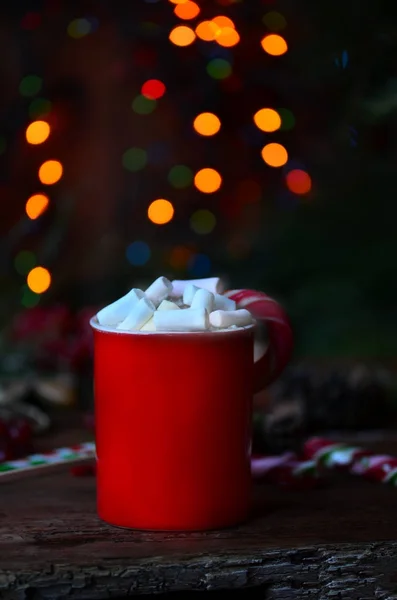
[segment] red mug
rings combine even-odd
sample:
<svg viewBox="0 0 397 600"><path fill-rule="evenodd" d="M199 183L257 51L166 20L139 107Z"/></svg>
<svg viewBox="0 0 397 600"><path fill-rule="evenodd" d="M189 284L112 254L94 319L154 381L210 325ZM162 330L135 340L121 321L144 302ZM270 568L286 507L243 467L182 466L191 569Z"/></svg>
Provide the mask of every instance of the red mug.
<svg viewBox="0 0 397 600"><path fill-rule="evenodd" d="M288 361L292 350L292 333L287 317L279 304L264 294L250 290L233 290L225 294L236 301L238 308L247 308L257 320L266 322L269 342L264 356L254 363L254 325L239 329L199 332L118 332L99 325L95 317L90 321L94 332L94 375L97 469L97 507L100 518L113 525L143 530L206 530L228 527L247 520L250 508L251 486L250 460L252 396L277 377Z"/></svg>

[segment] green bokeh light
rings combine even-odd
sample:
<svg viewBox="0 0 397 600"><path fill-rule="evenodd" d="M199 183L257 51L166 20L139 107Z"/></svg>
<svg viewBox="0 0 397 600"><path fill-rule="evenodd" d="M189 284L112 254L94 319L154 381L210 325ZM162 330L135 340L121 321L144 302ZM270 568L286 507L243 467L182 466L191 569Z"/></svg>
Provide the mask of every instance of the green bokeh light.
<svg viewBox="0 0 397 600"><path fill-rule="evenodd" d="M40 295L35 293L30 290L26 284L22 287L22 297L21 301L22 305L26 308L31 308L37 305L40 301Z"/></svg>
<svg viewBox="0 0 397 600"><path fill-rule="evenodd" d="M124 168L132 172L138 171L142 169L146 166L147 162L147 155L146 151L140 148L133 147L124 152L122 159L122 163Z"/></svg>
<svg viewBox="0 0 397 600"><path fill-rule="evenodd" d="M50 113L52 108L52 104L49 100L42 98L36 98L30 103L28 111L31 119L35 119L46 116Z"/></svg>
<svg viewBox="0 0 397 600"><path fill-rule="evenodd" d="M200 234L207 234L212 232L216 225L216 217L211 211L204 209L198 210L191 216L190 223L191 227L195 233Z"/></svg>
<svg viewBox="0 0 397 600"><path fill-rule="evenodd" d="M275 32L282 31L287 25L286 19L283 15L276 11L270 11L262 17L262 21L267 28L271 31Z"/></svg>
<svg viewBox="0 0 397 600"><path fill-rule="evenodd" d="M193 171L188 167L184 165L174 165L169 172L168 176L168 180L170 184L174 187L178 189L182 189L188 187L192 184L193 180Z"/></svg>
<svg viewBox="0 0 397 600"><path fill-rule="evenodd" d="M150 114L155 110L157 103L155 100L149 99L142 95L138 95L132 103L132 108L135 113L142 115Z"/></svg>
<svg viewBox="0 0 397 600"><path fill-rule="evenodd" d="M43 83L41 78L35 75L28 75L23 78L20 83L19 88L20 94L23 96L30 97L36 95L40 91L42 87L42 83Z"/></svg>
<svg viewBox="0 0 397 600"><path fill-rule="evenodd" d="M32 252L28 251L21 251L14 257L14 265L17 272L21 275L27 275L30 271L33 268L37 265L37 261L35 256Z"/></svg>
<svg viewBox="0 0 397 600"><path fill-rule="evenodd" d="M81 38L85 36L90 33L92 28L91 23L87 19L83 18L79 18L71 21L67 28L67 32L70 37L77 39Z"/></svg>
<svg viewBox="0 0 397 600"><path fill-rule="evenodd" d="M232 68L229 62L221 58L217 58L210 61L207 66L207 71L210 76L215 79L224 79L230 76L232 72Z"/></svg>
<svg viewBox="0 0 397 600"><path fill-rule="evenodd" d="M281 119L281 125L280 130L285 131L292 130L295 125L295 118L293 114L290 110L284 108L276 109L279 114Z"/></svg>

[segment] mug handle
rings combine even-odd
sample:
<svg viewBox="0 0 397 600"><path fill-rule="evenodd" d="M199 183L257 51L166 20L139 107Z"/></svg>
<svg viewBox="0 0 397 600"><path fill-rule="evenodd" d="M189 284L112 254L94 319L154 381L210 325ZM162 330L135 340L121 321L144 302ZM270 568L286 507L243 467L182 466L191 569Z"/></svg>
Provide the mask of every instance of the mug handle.
<svg viewBox="0 0 397 600"><path fill-rule="evenodd" d="M254 363L254 394L262 390L262 389L277 378L286 366L291 356L293 347L293 337L292 330L287 315L281 306L274 300L264 293L253 290L230 290L223 294L235 301L238 309L244 308L250 311L254 318L265 323L267 328L269 343L264 355Z"/></svg>

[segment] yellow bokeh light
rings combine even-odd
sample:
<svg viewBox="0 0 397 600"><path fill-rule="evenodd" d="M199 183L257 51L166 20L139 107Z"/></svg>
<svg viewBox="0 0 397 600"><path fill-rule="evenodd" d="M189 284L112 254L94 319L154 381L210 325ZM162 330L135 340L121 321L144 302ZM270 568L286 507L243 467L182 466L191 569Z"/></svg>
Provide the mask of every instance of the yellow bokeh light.
<svg viewBox="0 0 397 600"><path fill-rule="evenodd" d="M261 41L262 48L269 54L275 56L279 56L284 54L288 51L288 46L286 40L282 36L275 34L269 34L264 37Z"/></svg>
<svg viewBox="0 0 397 600"><path fill-rule="evenodd" d="M221 122L219 118L214 114L209 112L205 112L198 115L193 122L193 126L196 131L200 134L204 136L211 136L215 134L219 131L221 126Z"/></svg>
<svg viewBox="0 0 397 600"><path fill-rule="evenodd" d="M182 19L187 20L194 19L200 13L200 9L199 5L195 2L189 0L181 4L176 5L174 11L175 15Z"/></svg>
<svg viewBox="0 0 397 600"><path fill-rule="evenodd" d="M184 25L180 25L182 26L177 26L170 32L169 37L170 41L174 44L182 47L187 46L193 43L196 37L195 32L191 28Z"/></svg>
<svg viewBox="0 0 397 600"><path fill-rule="evenodd" d="M28 217L33 220L37 219L46 209L49 203L49 200L47 196L43 194L34 194L27 200L25 209Z"/></svg>
<svg viewBox="0 0 397 600"><path fill-rule="evenodd" d="M233 21L229 18L225 16L217 16L212 19L213 24L214 23L221 28L227 27L228 28L235 28Z"/></svg>
<svg viewBox="0 0 397 600"><path fill-rule="evenodd" d="M288 160L288 155L287 151L283 145L276 143L269 143L263 148L261 153L263 159L269 166L274 167L280 167L286 164Z"/></svg>
<svg viewBox="0 0 397 600"><path fill-rule="evenodd" d="M157 199L151 203L148 209L148 216L149 220L158 225L165 224L172 220L174 213L174 209L172 203L165 199Z"/></svg>
<svg viewBox="0 0 397 600"><path fill-rule="evenodd" d="M39 120L32 123L27 127L26 132L26 139L29 144L36 145L40 144L46 141L50 134L50 127L48 123L44 121Z"/></svg>
<svg viewBox="0 0 397 600"><path fill-rule="evenodd" d="M220 32L216 37L216 42L220 45L224 47L231 47L236 45L240 40L240 36L234 28L228 27L223 27Z"/></svg>
<svg viewBox="0 0 397 600"><path fill-rule="evenodd" d="M282 122L278 112L272 109L267 108L263 108L255 113L254 117L254 121L257 127L263 131L268 132L273 132L278 130L281 126Z"/></svg>
<svg viewBox="0 0 397 600"><path fill-rule="evenodd" d="M204 41L214 41L219 34L221 33L222 29L217 24L212 21L202 21L196 28L195 30L197 37Z"/></svg>
<svg viewBox="0 0 397 600"><path fill-rule="evenodd" d="M51 185L57 183L61 178L63 173L63 169L62 165L59 161L55 160L48 160L41 165L38 175L40 180L42 184Z"/></svg>
<svg viewBox="0 0 397 600"><path fill-rule="evenodd" d="M29 273L27 277L27 284L30 290L37 294L41 294L48 290L51 284L51 274L46 268L42 267L34 267Z"/></svg>
<svg viewBox="0 0 397 600"><path fill-rule="evenodd" d="M215 170L211 168L204 168L197 172L194 179L194 184L198 190L204 193L214 193L220 188L222 181L220 174Z"/></svg>

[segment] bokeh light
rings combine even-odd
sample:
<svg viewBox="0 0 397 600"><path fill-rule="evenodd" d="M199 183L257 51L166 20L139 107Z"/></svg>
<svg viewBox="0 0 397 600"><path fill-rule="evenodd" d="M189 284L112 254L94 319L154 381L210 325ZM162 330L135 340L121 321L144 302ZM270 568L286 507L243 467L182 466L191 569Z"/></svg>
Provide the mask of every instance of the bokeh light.
<svg viewBox="0 0 397 600"><path fill-rule="evenodd" d="M169 263L172 268L178 270L185 269L190 258L192 254L192 250L190 248L183 246L176 246L171 250L169 258Z"/></svg>
<svg viewBox="0 0 397 600"><path fill-rule="evenodd" d="M206 20L198 24L195 30L195 32L198 38L204 41L214 41L221 32L222 28L213 21Z"/></svg>
<svg viewBox="0 0 397 600"><path fill-rule="evenodd" d="M187 0L168 0L173 4L178 5L183 4L189 1Z"/></svg>
<svg viewBox="0 0 397 600"><path fill-rule="evenodd" d="M221 32L217 36L215 41L221 46L226 47L231 47L236 45L240 40L240 36L234 28L229 27L225 27L221 29Z"/></svg>
<svg viewBox="0 0 397 600"><path fill-rule="evenodd" d="M280 56L286 53L288 49L287 41L281 36L276 34L269 34L264 37L261 41L262 48L269 54L275 56Z"/></svg>
<svg viewBox="0 0 397 600"><path fill-rule="evenodd" d="M52 104L49 100L42 98L36 98L31 101L28 109L29 115L31 119L36 119L46 117L50 113L52 108Z"/></svg>
<svg viewBox="0 0 397 600"><path fill-rule="evenodd" d="M26 138L27 142L33 145L37 145L42 143L46 141L50 134L50 127L48 123L41 120L39 120L32 123L27 127L26 132Z"/></svg>
<svg viewBox="0 0 397 600"><path fill-rule="evenodd" d="M213 18L212 21L214 23L219 27L222 29L223 28L235 28L235 26L233 22L229 17L221 15L220 15Z"/></svg>
<svg viewBox="0 0 397 600"><path fill-rule="evenodd" d="M200 114L194 119L193 126L197 133L204 136L210 136L215 135L219 131L221 126L221 122L219 118L214 114L209 112L205 112Z"/></svg>
<svg viewBox="0 0 397 600"><path fill-rule="evenodd" d="M62 165L59 161L55 160L48 160L43 163L39 169L38 175L40 180L42 184L51 185L57 183L61 178L63 173L63 169Z"/></svg>
<svg viewBox="0 0 397 600"><path fill-rule="evenodd" d="M27 284L30 290L35 293L39 294L43 293L48 290L51 284L51 276L49 271L43 267L39 266L34 268L28 273L27 280Z"/></svg>
<svg viewBox="0 0 397 600"><path fill-rule="evenodd" d="M309 174L302 170L298 169L294 169L289 172L286 176L286 184L289 190L294 193L298 195L304 195L310 192L312 186L312 182Z"/></svg>
<svg viewBox="0 0 397 600"><path fill-rule="evenodd" d="M222 181L221 175L214 169L210 168L204 168L197 172L194 178L194 184L198 190L204 193L212 193L216 192L220 188Z"/></svg>
<svg viewBox="0 0 397 600"><path fill-rule="evenodd" d="M210 274L211 270L211 262L208 256L204 254L195 254L189 259L188 264L188 270L191 275L196 278L204 277Z"/></svg>
<svg viewBox="0 0 397 600"><path fill-rule="evenodd" d="M22 295L21 304L26 308L32 308L38 304L40 300L40 294L36 294L31 290L29 288L26 284L22 287Z"/></svg>
<svg viewBox="0 0 397 600"><path fill-rule="evenodd" d="M212 60L207 64L207 72L212 78L217 79L224 79L230 76L232 72L232 68L230 63L226 59L216 58Z"/></svg>
<svg viewBox="0 0 397 600"><path fill-rule="evenodd" d="M281 119L281 125L280 129L283 131L287 131L292 129L295 125L295 118L293 114L290 110L282 108L278 109L277 110Z"/></svg>
<svg viewBox="0 0 397 600"><path fill-rule="evenodd" d="M21 21L21 28L23 29L32 31L33 30L40 26L41 22L41 17L40 13L31 11L33 12L27 12L24 16Z"/></svg>
<svg viewBox="0 0 397 600"><path fill-rule="evenodd" d="M165 224L172 220L174 213L174 208L171 202L165 199L157 199L151 203L148 209L148 216L149 220L156 224L160 225Z"/></svg>
<svg viewBox="0 0 397 600"><path fill-rule="evenodd" d="M254 122L258 128L265 132L273 132L278 130L281 126L282 121L278 112L272 109L268 108L263 108L256 112L254 116Z"/></svg>
<svg viewBox="0 0 397 600"><path fill-rule="evenodd" d="M200 13L200 9L199 5L195 2L190 0L177 5L174 10L175 15L184 20L188 20L193 19Z"/></svg>
<svg viewBox="0 0 397 600"><path fill-rule="evenodd" d="M30 251L23 250L18 252L14 259L14 265L17 272L21 275L25 276L35 267L37 263L36 256Z"/></svg>
<svg viewBox="0 0 397 600"><path fill-rule="evenodd" d="M280 13L276 11L270 11L264 15L262 21L267 28L273 32L277 32L282 30L286 27L287 23L285 17Z"/></svg>
<svg viewBox="0 0 397 600"><path fill-rule="evenodd" d="M67 32L70 37L77 39L81 38L85 36L91 32L92 26L89 20L85 18L79 18L72 20L69 24L67 28Z"/></svg>
<svg viewBox="0 0 397 600"><path fill-rule="evenodd" d="M278 143L269 143L263 148L261 153L263 159L265 163L272 167L280 167L284 165L288 160L288 155L287 151L284 146Z"/></svg>
<svg viewBox="0 0 397 600"><path fill-rule="evenodd" d="M146 98L152 100L156 100L162 97L166 91L166 87L162 81L155 79L151 79L146 81L143 85L141 89L141 94Z"/></svg>
<svg viewBox="0 0 397 600"><path fill-rule="evenodd" d="M147 162L147 155L146 151L140 148L133 147L125 151L122 157L122 163L124 168L132 172L136 172L142 169L146 166Z"/></svg>
<svg viewBox="0 0 397 600"><path fill-rule="evenodd" d="M176 165L170 169L168 176L168 181L174 188L181 189L188 187L192 184L193 180L193 171L188 167L184 165Z"/></svg>
<svg viewBox="0 0 397 600"><path fill-rule="evenodd" d="M190 225L193 231L198 234L208 234L212 232L216 225L216 218L214 214L210 211L205 209L201 209L196 211L190 218Z"/></svg>
<svg viewBox="0 0 397 600"><path fill-rule="evenodd" d="M184 47L189 45L193 43L196 37L195 31L189 27L184 25L180 25L175 27L169 34L169 39L173 44L177 46Z"/></svg>
<svg viewBox="0 0 397 600"><path fill-rule="evenodd" d="M143 241L135 241L128 246L126 250L126 255L128 262L134 266L141 266L147 263L151 256L151 252L149 247L147 243Z"/></svg>
<svg viewBox="0 0 397 600"><path fill-rule="evenodd" d="M19 87L20 95L29 97L35 95L41 90L42 84L42 79L35 75L28 75L23 78L20 83Z"/></svg>
<svg viewBox="0 0 397 600"><path fill-rule="evenodd" d="M49 204L49 200L47 196L43 194L34 194L27 200L25 209L28 217L33 220L37 219L47 208Z"/></svg>
<svg viewBox="0 0 397 600"><path fill-rule="evenodd" d="M138 95L132 102L132 108L135 113L142 115L146 115L152 113L155 109L157 105L157 102L142 95Z"/></svg>

